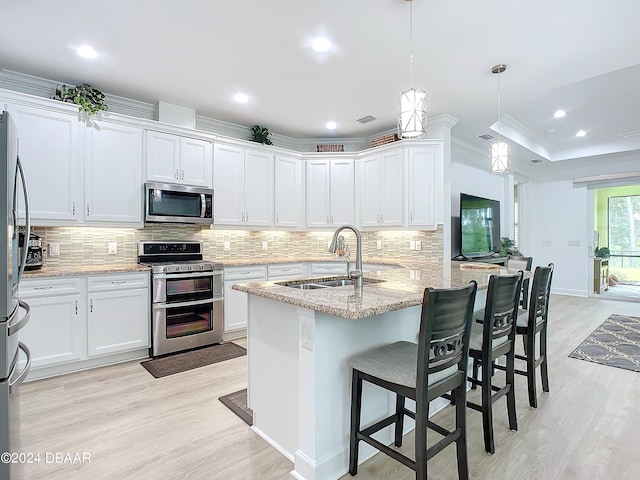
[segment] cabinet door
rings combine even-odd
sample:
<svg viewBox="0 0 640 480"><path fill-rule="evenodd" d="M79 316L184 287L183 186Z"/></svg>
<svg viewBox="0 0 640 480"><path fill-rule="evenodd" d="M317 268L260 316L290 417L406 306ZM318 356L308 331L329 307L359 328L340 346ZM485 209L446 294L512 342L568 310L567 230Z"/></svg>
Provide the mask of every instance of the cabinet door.
<svg viewBox="0 0 640 480"><path fill-rule="evenodd" d="M244 177L245 225L268 227L273 226L273 172L274 156L268 153L248 150L245 153L245 162Z"/></svg>
<svg viewBox="0 0 640 480"><path fill-rule="evenodd" d="M29 322L20 332L20 340L28 346L32 355L32 369L37 370L38 368L81 360L86 357L86 346L84 322L84 303L80 294L71 295L31 298L27 302L31 308L31 316Z"/></svg>
<svg viewBox="0 0 640 480"><path fill-rule="evenodd" d="M400 149L399 151L387 152L382 154L380 168L381 181L380 190L381 194L380 203L380 223L384 226L401 226L403 222L403 213L404 191L403 186L404 174L403 176L404 168L403 153Z"/></svg>
<svg viewBox="0 0 640 480"><path fill-rule="evenodd" d="M204 140L181 137L180 160L180 183L188 185L199 186L210 188L212 187L212 143Z"/></svg>
<svg viewBox="0 0 640 480"><path fill-rule="evenodd" d="M408 153L407 185L408 187L408 199L407 226L436 227L436 156L438 148L409 148Z"/></svg>
<svg viewBox="0 0 640 480"><path fill-rule="evenodd" d="M331 169L329 160L310 160L306 162L306 223L307 227L325 227L330 225L330 194L331 190L330 175Z"/></svg>
<svg viewBox="0 0 640 480"><path fill-rule="evenodd" d="M9 104L7 108L16 126L19 139L19 154L27 181L30 199L31 218L34 224L54 225L59 224L71 224L82 219L83 191L83 125L76 115L61 113L39 108ZM24 209L19 215L24 218Z"/></svg>
<svg viewBox="0 0 640 480"><path fill-rule="evenodd" d="M175 183L179 182L180 172L180 137L175 135L160 132L146 131L146 164L147 172L146 177L148 181L164 183Z"/></svg>
<svg viewBox="0 0 640 480"><path fill-rule="evenodd" d="M89 357L150 347L150 339L149 289L132 289L92 293L88 295L88 322L87 326L88 352Z"/></svg>
<svg viewBox="0 0 640 480"><path fill-rule="evenodd" d="M248 313L248 296L246 293L237 291L230 288L238 281L231 281L229 282L224 282L224 330L225 332L233 330L244 329L247 327Z"/></svg>
<svg viewBox="0 0 640 480"><path fill-rule="evenodd" d="M381 197L382 193L381 164L381 159L380 155L372 155L361 159L357 162L358 170L358 201L359 221L360 227L376 227L380 225L381 221Z"/></svg>
<svg viewBox="0 0 640 480"><path fill-rule="evenodd" d="M214 201L214 225L244 225L244 149L236 147L214 144L213 173Z"/></svg>
<svg viewBox="0 0 640 480"><path fill-rule="evenodd" d="M301 160L291 157L275 156L274 181L274 226L279 227L298 228L303 226L302 216L304 215L304 201L302 193L303 186L302 177L302 165Z"/></svg>
<svg viewBox="0 0 640 480"><path fill-rule="evenodd" d="M142 151L142 129L103 122L97 122L96 126L87 126L85 145L85 198L84 219L88 222L96 222L129 223L142 226L142 188L143 184L142 175L143 164Z"/></svg>
<svg viewBox="0 0 640 480"><path fill-rule="evenodd" d="M355 185L354 164L352 159L345 160L331 160L331 198L330 202L331 208L331 225L336 226L347 224L353 224L355 221Z"/></svg>

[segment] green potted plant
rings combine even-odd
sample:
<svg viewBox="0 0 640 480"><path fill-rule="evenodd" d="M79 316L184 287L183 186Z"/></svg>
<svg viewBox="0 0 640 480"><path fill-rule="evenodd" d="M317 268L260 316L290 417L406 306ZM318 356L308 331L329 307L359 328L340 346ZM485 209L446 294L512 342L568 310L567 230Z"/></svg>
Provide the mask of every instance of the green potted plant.
<svg viewBox="0 0 640 480"><path fill-rule="evenodd" d="M501 244L500 253L504 256L510 255L517 256L522 256L522 253L520 252L515 244L515 242L507 237L501 237Z"/></svg>
<svg viewBox="0 0 640 480"><path fill-rule="evenodd" d="M74 103L79 106L79 112L83 111L89 116L94 115L101 111L107 111L108 107L105 102L105 94L87 84L83 84L71 87L59 84L56 89L53 99L65 102Z"/></svg>
<svg viewBox="0 0 640 480"><path fill-rule="evenodd" d="M252 136L251 140L255 142L268 145L272 145L272 142L270 138L271 134L267 128L261 127L259 125L255 125L251 128Z"/></svg>

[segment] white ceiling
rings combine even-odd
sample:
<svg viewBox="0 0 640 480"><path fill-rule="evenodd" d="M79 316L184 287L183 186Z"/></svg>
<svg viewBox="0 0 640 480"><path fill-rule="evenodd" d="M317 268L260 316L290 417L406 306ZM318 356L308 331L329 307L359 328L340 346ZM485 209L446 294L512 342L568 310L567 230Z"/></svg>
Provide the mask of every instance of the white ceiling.
<svg viewBox="0 0 640 480"><path fill-rule="evenodd" d="M260 124L275 133L297 138L336 138L365 137L392 129L396 126L397 94L409 87L410 3L404 0L271 0L218 1L206 0L113 0L108 2L25 0L0 0L0 67L69 84L88 83L106 93L153 103L163 101L192 108L200 115L245 126ZM631 0L417 0L413 1L413 84L428 91L429 117L445 113L460 120L451 133L470 146L488 151L490 142L477 137L494 129L526 148L514 146L514 158L525 162L542 157L547 162L640 149L640 2ZM499 62L508 65L501 77L502 120L497 122L497 77L489 72ZM330 51L322 55L309 49L311 39L325 34L334 44ZM97 50L99 57L91 62L77 56L74 49L85 42ZM238 105L232 98L240 90L251 96L248 105ZM355 120L370 114L378 120L362 125ZM558 107L568 111L564 119L552 118ZM339 125L332 133L323 127L330 119ZM581 139L574 135L581 128L588 133Z"/></svg>

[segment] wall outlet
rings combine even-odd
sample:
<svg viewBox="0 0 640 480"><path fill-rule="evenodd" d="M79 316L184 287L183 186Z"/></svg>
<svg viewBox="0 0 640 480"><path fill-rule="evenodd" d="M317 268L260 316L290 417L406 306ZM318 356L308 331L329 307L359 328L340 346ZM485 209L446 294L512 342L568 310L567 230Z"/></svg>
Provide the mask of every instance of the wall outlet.
<svg viewBox="0 0 640 480"><path fill-rule="evenodd" d="M542 245L545 246L552 246L552 242L549 240L543 240Z"/></svg>
<svg viewBox="0 0 640 480"><path fill-rule="evenodd" d="M117 243L115 242L109 242L108 245L108 253L109 255L113 255L117 254Z"/></svg>
<svg viewBox="0 0 640 480"><path fill-rule="evenodd" d="M268 243L267 241L263 241L262 240L261 245L262 250L268 250Z"/></svg>
<svg viewBox="0 0 640 480"><path fill-rule="evenodd" d="M409 245L410 250L415 250L416 248L416 242L414 241L410 241L410 247Z"/></svg>
<svg viewBox="0 0 640 480"><path fill-rule="evenodd" d="M224 251L230 251L230 242L228 241L224 241Z"/></svg>
<svg viewBox="0 0 640 480"><path fill-rule="evenodd" d="M377 240L376 245L377 250L381 250L382 248L382 242L381 240Z"/></svg>
<svg viewBox="0 0 640 480"><path fill-rule="evenodd" d="M59 248L59 243L49 243L48 246L48 253L49 257L59 257L60 253Z"/></svg>
<svg viewBox="0 0 640 480"><path fill-rule="evenodd" d="M421 250L421 241L415 241L415 250Z"/></svg>

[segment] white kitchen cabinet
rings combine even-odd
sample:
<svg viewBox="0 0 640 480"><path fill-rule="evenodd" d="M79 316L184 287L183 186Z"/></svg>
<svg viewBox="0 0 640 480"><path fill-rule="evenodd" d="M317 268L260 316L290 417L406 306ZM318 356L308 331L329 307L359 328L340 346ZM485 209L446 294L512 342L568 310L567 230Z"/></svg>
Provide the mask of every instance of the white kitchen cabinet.
<svg viewBox="0 0 640 480"><path fill-rule="evenodd" d="M357 199L357 210L359 214L358 223L360 227L403 226L403 193L404 167L403 150L397 149L381 153L366 156L357 161L357 174L356 182L358 194Z"/></svg>
<svg viewBox="0 0 640 480"><path fill-rule="evenodd" d="M293 264L287 264L267 265L267 275L269 281L278 281L305 278L308 274L308 267L303 263L297 263Z"/></svg>
<svg viewBox="0 0 640 480"><path fill-rule="evenodd" d="M347 264L346 259L343 263L342 261L328 262L312 263L310 270L311 276L324 276L347 275ZM351 262L352 268L355 268L355 260Z"/></svg>
<svg viewBox="0 0 640 480"><path fill-rule="evenodd" d="M149 273L136 273L134 274L118 274L99 276L92 276L87 279L88 303L87 327L88 351L89 357L116 353L150 347L150 314Z"/></svg>
<svg viewBox="0 0 640 480"><path fill-rule="evenodd" d="M267 152L252 150L228 145L214 144L214 155L213 182L215 194L214 203L214 225L249 226L269 227L273 225L273 185L274 155Z"/></svg>
<svg viewBox="0 0 640 480"><path fill-rule="evenodd" d="M301 160L297 158L280 155L275 155L274 178L274 225L277 227L284 227L294 229L304 227L303 165Z"/></svg>
<svg viewBox="0 0 640 480"><path fill-rule="evenodd" d="M404 225L408 227L427 229L437 229L439 213L442 209L442 199L437 196L442 197L442 143L438 142L430 146L407 148L406 184L407 188L407 206Z"/></svg>
<svg viewBox="0 0 640 480"><path fill-rule="evenodd" d="M83 133L84 125L78 118L77 113L67 113L49 109L10 103L7 108L16 126L19 139L19 155L29 187L31 218L34 225L44 225L73 224L82 219L83 191ZM24 217L24 206L21 202L20 217Z"/></svg>
<svg viewBox="0 0 640 480"><path fill-rule="evenodd" d="M85 133L85 189L84 222L106 222L110 223L142 225L143 150L142 129L118 124L97 121L92 125L88 126Z"/></svg>
<svg viewBox="0 0 640 480"><path fill-rule="evenodd" d="M212 144L208 141L166 133L147 130L146 135L147 181L188 185L212 188Z"/></svg>
<svg viewBox="0 0 640 480"><path fill-rule="evenodd" d="M238 332L243 333L247 326L248 314L248 294L231 289L234 284L249 282L258 282L267 280L267 269L264 265L258 267L233 267L224 269L224 332Z"/></svg>
<svg viewBox="0 0 640 480"><path fill-rule="evenodd" d="M32 373L44 367L78 361L86 356L86 297L83 278L64 278L62 279L23 279L20 286L19 294L20 298L28 303L31 309L31 317L26 326L19 332L20 340L28 346L32 355Z"/></svg>
<svg viewBox="0 0 640 480"><path fill-rule="evenodd" d="M355 219L355 183L354 164L352 159L324 159L320 160L306 160L306 227L331 227L346 224L353 224Z"/></svg>

